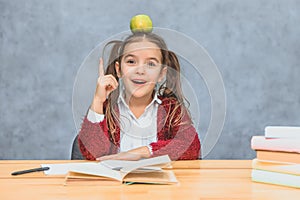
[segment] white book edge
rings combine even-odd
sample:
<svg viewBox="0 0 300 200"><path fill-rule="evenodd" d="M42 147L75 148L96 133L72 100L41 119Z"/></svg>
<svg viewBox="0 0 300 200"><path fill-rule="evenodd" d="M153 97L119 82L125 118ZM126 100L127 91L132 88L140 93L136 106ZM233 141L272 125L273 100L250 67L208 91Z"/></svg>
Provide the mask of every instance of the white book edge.
<svg viewBox="0 0 300 200"><path fill-rule="evenodd" d="M291 187L300 188L300 176L282 173L268 171L255 169L252 169L251 178L252 176L252 181L263 183L286 186Z"/></svg>
<svg viewBox="0 0 300 200"><path fill-rule="evenodd" d="M300 140L300 127L294 126L266 126L265 129L265 137L268 138L299 138Z"/></svg>
<svg viewBox="0 0 300 200"><path fill-rule="evenodd" d="M291 138L273 138L271 139L264 136L252 136L251 141L251 148L254 150L267 150L274 151L293 152L300 153L300 140L296 140Z"/></svg>

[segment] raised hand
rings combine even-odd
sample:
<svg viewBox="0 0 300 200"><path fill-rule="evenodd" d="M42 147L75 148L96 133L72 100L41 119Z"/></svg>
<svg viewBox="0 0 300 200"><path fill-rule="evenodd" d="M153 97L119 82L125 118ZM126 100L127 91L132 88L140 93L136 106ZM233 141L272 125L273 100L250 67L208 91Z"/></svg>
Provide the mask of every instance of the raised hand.
<svg viewBox="0 0 300 200"><path fill-rule="evenodd" d="M93 103L92 101L91 109L97 113L102 114L103 114L103 104L105 101L108 95L118 87L118 83L114 76L110 74L109 75L105 75L104 70L103 60L104 59L100 58L99 65L99 76L97 80L97 85L96 90L94 96Z"/></svg>

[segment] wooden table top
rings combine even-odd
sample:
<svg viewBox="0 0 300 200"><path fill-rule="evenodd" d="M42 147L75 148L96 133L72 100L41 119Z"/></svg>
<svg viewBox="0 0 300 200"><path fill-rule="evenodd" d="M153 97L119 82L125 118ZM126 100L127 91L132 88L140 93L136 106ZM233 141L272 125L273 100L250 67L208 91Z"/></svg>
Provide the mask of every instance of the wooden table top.
<svg viewBox="0 0 300 200"><path fill-rule="evenodd" d="M268 184L256 183L251 181L251 160L206 160L184 161L177 161L173 162L173 170L180 184L172 185L163 185L139 184L127 185L112 181L107 182L99 181L79 181L74 184L64 186L64 176L47 176L42 172L38 172L16 176L11 176L11 172L31 168L40 167L40 164L53 163L82 162L87 162L85 161L55 160L0 160L0 199L47 199L106 199L137 199L141 200L156 199L273 199L300 199L300 190L292 188Z"/></svg>

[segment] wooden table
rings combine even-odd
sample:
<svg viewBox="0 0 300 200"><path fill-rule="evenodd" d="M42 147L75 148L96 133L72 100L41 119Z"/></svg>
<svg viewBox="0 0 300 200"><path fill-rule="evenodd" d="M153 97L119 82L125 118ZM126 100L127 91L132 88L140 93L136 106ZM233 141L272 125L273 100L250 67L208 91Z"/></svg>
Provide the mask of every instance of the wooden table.
<svg viewBox="0 0 300 200"><path fill-rule="evenodd" d="M0 200L19 199L40 199L44 200L49 199L53 200L68 199L85 199L89 200L98 199L123 199L121 200L134 199L144 200L153 199L229 199L300 199L300 190L281 186L251 182L251 160L208 160L186 161L177 161L173 163L173 170L177 178L180 183L176 185L161 185L139 184L128 185L120 184L111 185L107 184L97 183L90 181L81 182L75 184L64 186L64 176L45 176L43 172L38 172L16 176L10 176L11 172L31 168L40 167L40 164L52 163L83 162L81 161L68 161L30 160L6 160L0 162Z"/></svg>

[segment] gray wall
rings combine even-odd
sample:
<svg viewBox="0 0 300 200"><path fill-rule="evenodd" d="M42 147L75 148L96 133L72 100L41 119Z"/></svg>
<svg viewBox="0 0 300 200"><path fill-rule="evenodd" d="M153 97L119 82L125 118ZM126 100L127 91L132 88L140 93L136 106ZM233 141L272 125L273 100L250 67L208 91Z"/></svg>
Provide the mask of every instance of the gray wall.
<svg viewBox="0 0 300 200"><path fill-rule="evenodd" d="M140 1L132 0L102 1L96 0L90 1L52 0L37 1L33 0L0 0L0 155L0 159L69 159L72 140L77 133L72 112L72 91L78 69L85 58L97 44L111 36L123 31L127 31L130 18L135 14L144 13L151 16L156 26L173 29L183 33L192 38L205 48L218 67L223 78L227 99L227 109L226 118L222 134L213 150L208 154L207 159L252 159L255 155L250 146L251 135L262 135L266 125L300 125L300 61L299 57L300 53L300 0L237 0L177 1ZM209 120L204 118L205 123Z"/></svg>

